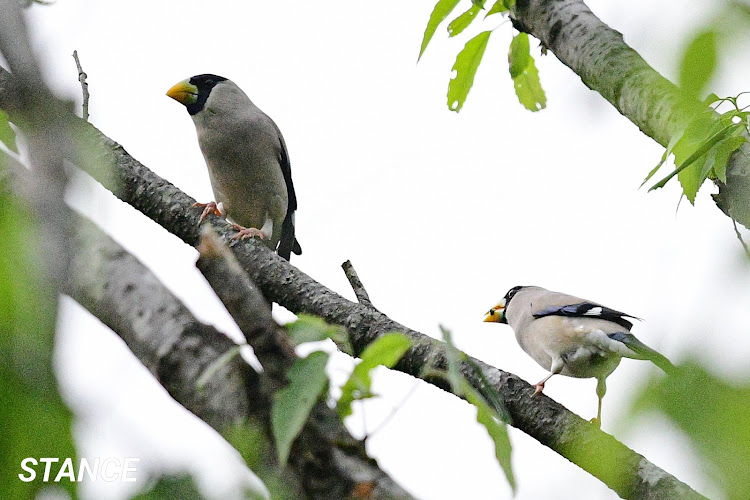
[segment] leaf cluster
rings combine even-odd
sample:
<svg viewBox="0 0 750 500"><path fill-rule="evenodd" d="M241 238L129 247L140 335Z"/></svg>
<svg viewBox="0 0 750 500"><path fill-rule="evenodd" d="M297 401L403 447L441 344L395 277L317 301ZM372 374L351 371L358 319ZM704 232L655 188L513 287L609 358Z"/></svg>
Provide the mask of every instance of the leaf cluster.
<svg viewBox="0 0 750 500"><path fill-rule="evenodd" d="M541 85L534 59L531 55L528 34L518 32L511 41L508 58L509 68L515 91L520 103L529 111L538 111L546 107L546 98ZM476 73L485 53L491 35L496 28L482 32L470 39L459 53L452 68L454 74L449 83L447 98L449 110L458 112L462 107L473 85ZM460 0L439 0L432 11L424 33L419 55L420 60L440 24L447 18L460 2ZM465 31L479 16L485 5L485 0L472 0L470 7L447 24L448 37L454 37ZM483 19L495 14L509 14L515 4L515 0L496 0Z"/></svg>

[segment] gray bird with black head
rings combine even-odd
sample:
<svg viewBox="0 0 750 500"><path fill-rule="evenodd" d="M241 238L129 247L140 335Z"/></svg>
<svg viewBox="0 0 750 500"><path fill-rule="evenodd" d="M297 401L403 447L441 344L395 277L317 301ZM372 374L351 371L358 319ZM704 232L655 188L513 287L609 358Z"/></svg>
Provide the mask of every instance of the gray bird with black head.
<svg viewBox="0 0 750 500"><path fill-rule="evenodd" d="M227 217L239 231L235 238L258 237L270 248L289 261L290 253L301 254L301 249L295 237L294 216L297 206L288 153L282 134L272 119L258 108L236 84L226 78L211 74L201 74L180 82L168 90L167 95L185 106L195 125L199 144L207 165L216 203L196 204L205 208L201 220L210 213Z"/></svg>
<svg viewBox="0 0 750 500"><path fill-rule="evenodd" d="M517 341L521 348L550 373L535 386L536 394L541 393L547 381L556 374L582 378L597 378L598 415L593 421L600 425L601 419L602 400L606 391L606 379L617 367L623 357L650 361L668 373L675 368L667 358L639 341L630 331L633 325L628 318L639 319L633 316L584 299L534 286L517 286L510 289L502 300L486 313L484 321L509 324L513 330Z"/></svg>

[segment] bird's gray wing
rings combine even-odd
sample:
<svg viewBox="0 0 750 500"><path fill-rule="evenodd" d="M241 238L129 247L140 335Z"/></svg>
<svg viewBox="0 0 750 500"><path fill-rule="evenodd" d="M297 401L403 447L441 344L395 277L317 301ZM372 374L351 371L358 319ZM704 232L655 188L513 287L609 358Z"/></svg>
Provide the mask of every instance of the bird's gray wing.
<svg viewBox="0 0 750 500"><path fill-rule="evenodd" d="M551 306L533 313L534 318L541 318L547 316L558 316L571 317L594 318L601 319L615 323L625 328L629 331L632 327L634 323L624 318L640 319L636 317L595 303L586 302L579 303L561 306Z"/></svg>

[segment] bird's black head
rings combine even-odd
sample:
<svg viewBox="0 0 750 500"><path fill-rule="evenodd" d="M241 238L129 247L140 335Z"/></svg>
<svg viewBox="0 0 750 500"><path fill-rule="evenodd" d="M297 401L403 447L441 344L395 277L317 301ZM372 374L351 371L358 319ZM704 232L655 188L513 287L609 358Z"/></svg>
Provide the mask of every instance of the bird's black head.
<svg viewBox="0 0 750 500"><path fill-rule="evenodd" d="M219 83L227 80L227 78L212 74L203 74L194 76L189 79L189 83L198 89L196 102L185 105L190 115L195 115L203 109L208 98L213 88Z"/></svg>

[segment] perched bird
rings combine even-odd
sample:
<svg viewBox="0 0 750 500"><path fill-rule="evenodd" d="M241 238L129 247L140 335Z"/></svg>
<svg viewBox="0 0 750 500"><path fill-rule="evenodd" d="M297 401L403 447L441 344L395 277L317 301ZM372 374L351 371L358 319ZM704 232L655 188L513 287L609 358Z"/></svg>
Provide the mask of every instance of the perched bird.
<svg viewBox="0 0 750 500"><path fill-rule="evenodd" d="M234 238L258 237L285 259L289 260L291 252L301 255L301 249L295 237L294 217L297 204L286 145L279 129L272 119L260 110L236 84L226 78L211 74L201 74L180 82L168 90L167 95L184 105L194 122L200 147L207 165L216 202L195 205L205 207L201 220L211 213L227 217L240 232Z"/></svg>
<svg viewBox="0 0 750 500"><path fill-rule="evenodd" d="M640 319L587 300L535 286L517 286L510 289L502 300L486 314L484 321L509 324L514 331L517 341L523 350L551 373L535 385L537 395L542 391L546 382L554 375L559 374L581 378L597 378L598 413L593 422L600 426L602 401L606 391L606 379L620 363L622 357L651 361L666 372L674 368L668 359L639 341L630 331L633 325L627 318Z"/></svg>

